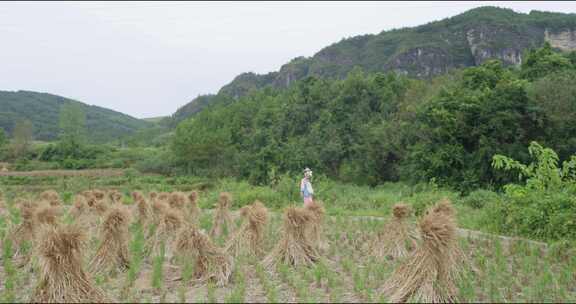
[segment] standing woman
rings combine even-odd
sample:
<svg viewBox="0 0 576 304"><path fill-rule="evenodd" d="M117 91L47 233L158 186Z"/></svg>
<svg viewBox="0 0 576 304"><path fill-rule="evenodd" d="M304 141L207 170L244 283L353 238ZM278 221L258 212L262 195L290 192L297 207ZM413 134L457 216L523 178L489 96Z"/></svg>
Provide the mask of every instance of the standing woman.
<svg viewBox="0 0 576 304"><path fill-rule="evenodd" d="M300 191L304 201L304 207L306 207L312 204L313 200L314 191L311 184L310 180L312 176L312 172L309 168L305 168L304 173L304 177L301 181L300 186Z"/></svg>

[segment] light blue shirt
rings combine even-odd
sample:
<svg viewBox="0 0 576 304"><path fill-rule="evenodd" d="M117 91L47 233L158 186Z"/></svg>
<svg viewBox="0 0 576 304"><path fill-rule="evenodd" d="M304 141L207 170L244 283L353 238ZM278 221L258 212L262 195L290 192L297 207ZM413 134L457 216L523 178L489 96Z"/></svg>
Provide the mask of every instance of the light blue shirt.
<svg viewBox="0 0 576 304"><path fill-rule="evenodd" d="M309 197L313 195L314 193L312 186L309 180L310 179L304 178L301 181L300 187L303 197Z"/></svg>

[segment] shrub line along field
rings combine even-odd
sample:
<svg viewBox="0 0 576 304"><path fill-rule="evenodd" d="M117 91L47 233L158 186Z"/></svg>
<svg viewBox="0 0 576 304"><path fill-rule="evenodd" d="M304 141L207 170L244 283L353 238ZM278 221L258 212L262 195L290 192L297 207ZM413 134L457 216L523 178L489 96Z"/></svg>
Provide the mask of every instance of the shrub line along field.
<svg viewBox="0 0 576 304"><path fill-rule="evenodd" d="M576 257L569 249L544 246L541 242L505 237L457 228L457 209L449 200L430 198L431 202L419 215L414 216L415 205L395 204L387 218L364 216L326 215L321 204L308 208L290 207L278 212L268 204L256 202L233 211L229 208L241 207L234 195L214 189L202 192L132 192L130 197L117 190L79 191L64 199L55 191L46 191L38 195L21 196L10 192L0 209L0 236L3 240L0 270L0 293L2 302L52 301L177 302L347 302L430 301L501 302L573 302L576 298ZM75 267L71 270L53 259L54 254L70 260ZM75 277L81 278L85 287L75 287ZM72 254L58 244L75 247ZM215 206L209 210L200 206Z"/></svg>
<svg viewBox="0 0 576 304"><path fill-rule="evenodd" d="M101 177L122 176L125 174L125 170L119 169L88 169L84 170L45 170L23 171L0 171L0 176L8 176L31 177L46 177L85 176Z"/></svg>

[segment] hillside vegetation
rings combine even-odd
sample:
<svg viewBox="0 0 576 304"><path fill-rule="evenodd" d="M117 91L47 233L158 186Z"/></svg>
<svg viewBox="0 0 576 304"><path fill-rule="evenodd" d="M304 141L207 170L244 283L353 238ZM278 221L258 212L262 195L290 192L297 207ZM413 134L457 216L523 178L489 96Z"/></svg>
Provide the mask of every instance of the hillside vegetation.
<svg viewBox="0 0 576 304"><path fill-rule="evenodd" d="M368 73L359 69L352 71L344 80L333 80L311 77L298 81L286 90L263 89L255 91L231 104L212 106L177 126L172 149L181 162L179 166L197 175L238 176L259 183L270 183L279 173L298 173L307 165L330 177L347 182L375 185L389 181L405 180L426 181L433 179L442 184L463 190L502 185L512 177L492 170L491 159L495 154L504 154L523 161L529 161L526 148L532 140L557 150L562 160L568 158L576 149L576 91L576 59L573 53L560 54L547 45L529 53L520 68L508 67L496 60L427 81L412 79L398 74Z"/></svg>
<svg viewBox="0 0 576 304"><path fill-rule="evenodd" d="M80 102L51 94L26 91L19 91L15 92L5 91L0 91L0 128L4 129L6 133L11 134L17 122L22 119L26 119L32 122L34 139L46 141L51 141L58 138L59 130L59 116L62 105L71 103L78 104L86 116L86 128L88 140L92 142L105 142L135 133L139 129L146 128L152 124L115 111L100 107L88 105Z"/></svg>
<svg viewBox="0 0 576 304"><path fill-rule="evenodd" d="M376 35L370 34L347 38L324 48L311 57L298 57L283 66L277 71L262 75L251 73L243 73L221 89L217 95L204 95L198 97L179 109L167 123L173 126L184 119L197 113L211 104L220 102L224 99L234 100L254 90L266 87L287 88L296 81L309 76L324 78L345 78L354 67L359 67L368 72L395 72L412 77L427 78L443 74L453 69L473 66L477 66L490 59L499 59L506 65L517 65L521 63L523 54L528 48L539 47L546 41L550 41L552 45L565 48L559 35L576 29L576 14L568 14L533 11L528 14L518 13L511 10L493 7L481 7L447 19L415 27L384 31ZM572 41L572 46L576 46L576 41Z"/></svg>

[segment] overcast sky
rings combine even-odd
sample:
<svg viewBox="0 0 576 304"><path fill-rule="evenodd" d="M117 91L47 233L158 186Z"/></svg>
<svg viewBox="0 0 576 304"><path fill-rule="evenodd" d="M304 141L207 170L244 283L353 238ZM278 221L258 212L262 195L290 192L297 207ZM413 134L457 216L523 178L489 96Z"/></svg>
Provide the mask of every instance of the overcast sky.
<svg viewBox="0 0 576 304"><path fill-rule="evenodd" d="M322 48L347 37L408 26L414 26L452 16L478 6L490 5L511 8L518 12L528 12L533 9L559 12L576 13L576 2L517 2L497 1L451 2L204 2L0 2L0 90L28 90L52 93L120 111L140 118L168 115L200 94L215 93L237 75L243 72L265 73L279 69L281 65L298 56L311 56Z"/></svg>

